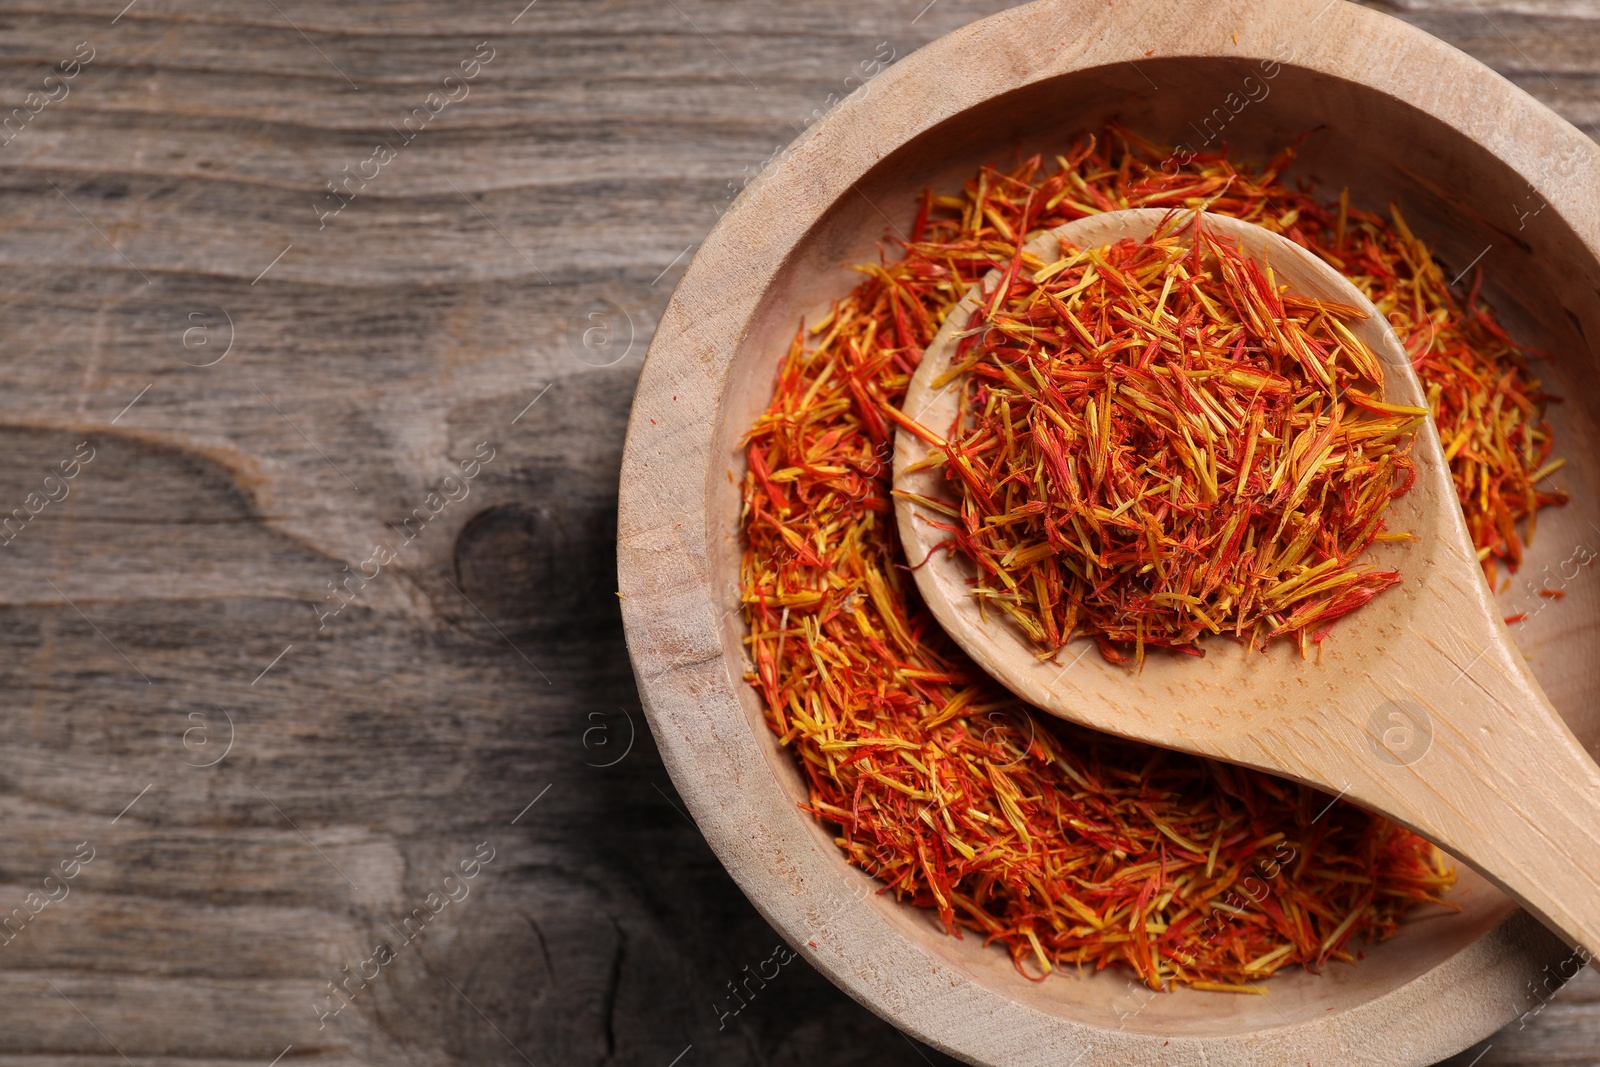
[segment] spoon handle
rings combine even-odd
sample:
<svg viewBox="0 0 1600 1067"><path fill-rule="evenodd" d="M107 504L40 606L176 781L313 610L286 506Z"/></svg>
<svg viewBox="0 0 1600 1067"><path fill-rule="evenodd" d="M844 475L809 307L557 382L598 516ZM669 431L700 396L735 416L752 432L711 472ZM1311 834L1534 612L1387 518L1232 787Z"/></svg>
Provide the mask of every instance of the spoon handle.
<svg viewBox="0 0 1600 1067"><path fill-rule="evenodd" d="M1368 729L1380 757L1389 753L1349 796L1384 812L1478 869L1557 933L1589 954L1600 952L1600 769L1517 663L1493 663L1453 689L1454 700L1434 699L1430 716L1417 701L1387 705L1392 726L1376 715ZM1427 727L1425 748L1416 732ZM1386 740L1404 744L1386 747Z"/></svg>

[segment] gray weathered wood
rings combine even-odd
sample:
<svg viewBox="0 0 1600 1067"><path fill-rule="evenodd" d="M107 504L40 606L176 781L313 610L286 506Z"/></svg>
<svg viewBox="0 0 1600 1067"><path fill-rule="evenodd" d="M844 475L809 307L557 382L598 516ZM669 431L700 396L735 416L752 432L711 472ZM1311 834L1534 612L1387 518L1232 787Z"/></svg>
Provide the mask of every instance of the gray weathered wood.
<svg viewBox="0 0 1600 1067"><path fill-rule="evenodd" d="M19 906L85 840L95 857L0 953L0 1064L272 1062L344 1064L765 1064L950 1062L908 1042L797 962L719 1030L727 984L769 957L776 942L680 812L640 716L612 593L616 471L633 382L653 324L691 249L738 186L885 40L900 54L1004 4L969 0L803 4L546 0L485 3L160 0L0 5L0 106L9 111L87 40L95 58L0 151L1 514L19 507L86 440L95 458L0 551L5 745L0 754L0 913ZM1600 11L1593 5L1480 5L1439 0L1399 13L1475 54L1592 131L1600 121ZM1585 975L1524 1030L1499 1036L1479 1064L1595 1063L1598 984ZM323 1029L312 1004L486 840L495 859ZM443 111L320 231L325 183L356 167L483 40L495 50L466 97ZM443 507L341 614L317 625L330 582L357 568L481 441L495 450L463 499Z"/></svg>

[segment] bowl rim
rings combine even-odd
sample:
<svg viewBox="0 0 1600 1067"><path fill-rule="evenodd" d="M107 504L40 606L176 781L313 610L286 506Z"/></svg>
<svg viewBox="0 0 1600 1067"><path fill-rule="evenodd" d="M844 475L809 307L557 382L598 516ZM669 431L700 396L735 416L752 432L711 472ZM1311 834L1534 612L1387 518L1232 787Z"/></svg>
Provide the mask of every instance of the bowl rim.
<svg viewBox="0 0 1600 1067"><path fill-rule="evenodd" d="M738 697L744 682L725 660L720 615L712 587L708 485L722 474L715 420L744 331L796 245L879 160L947 120L998 95L1085 69L1144 60L1153 38L1114 32L1142 7L1146 18L1183 26L1182 47L1153 57L1272 61L1341 79L1390 95L1491 152L1527 182L1593 254L1600 248L1600 191L1594 142L1538 101L1466 54L1390 16L1340 0L1259 0L1255 3L1173 0L1107 6L1090 0L1040 0L981 19L936 40L888 67L809 128L746 188L701 244L661 317L640 375L623 453L618 510L618 577L624 627L644 710L674 784L719 859L764 918L833 983L896 1026L967 1062L1021 1064L1221 1062L1295 1061L1334 1054L1348 1062L1395 1062L1395 1045L1365 1052L1403 1020L1412 1063L1425 1064L1452 1055L1526 1013L1528 982L1562 958L1566 949L1525 912L1514 913L1444 961L1386 993L1341 1011L1238 1034L1178 1037L1098 1026L1050 1015L959 974L870 909L839 907L842 860L831 844L825 848L777 781ZM1394 59L1375 65L1350 40L1381 41ZM1581 155L1586 162L1559 174L1551 161ZM717 264L740 263L735 280Z"/></svg>

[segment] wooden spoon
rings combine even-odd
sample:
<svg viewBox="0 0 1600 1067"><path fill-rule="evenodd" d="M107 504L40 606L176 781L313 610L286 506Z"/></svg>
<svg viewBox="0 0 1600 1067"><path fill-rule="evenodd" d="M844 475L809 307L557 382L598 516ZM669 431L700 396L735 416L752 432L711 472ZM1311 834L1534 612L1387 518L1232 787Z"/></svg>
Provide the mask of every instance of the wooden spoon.
<svg viewBox="0 0 1600 1067"><path fill-rule="evenodd" d="M1021 632L992 610L986 621L970 593L971 563L951 551L930 552L946 536L926 520L935 516L904 498L896 500L898 526L919 590L943 627L976 662L1025 701L1053 714L1111 734L1272 772L1336 794L1405 825L1481 871L1572 944L1600 951L1600 771L1548 702L1496 611L1465 524L1431 418L1413 441L1417 481L1385 514L1388 528L1413 532L1418 541L1376 544L1361 557L1405 579L1335 624L1319 655L1305 660L1287 641L1257 653L1228 638L1208 638L1203 659L1152 650L1140 670L1103 661L1090 639L1075 640L1053 660L1040 661ZM1230 217L1206 216L1209 231L1237 241L1242 253L1269 265L1297 294L1356 306L1369 316L1351 328L1385 363L1384 400L1424 407L1424 392L1399 341L1373 305L1336 271L1284 238ZM1000 280L996 270L961 301L929 348L909 387L903 411L936 434L948 433L957 415L960 379L934 390L976 305ZM1150 235L1168 212L1146 209L1106 213L1062 226L1030 243L1027 250L1047 263L1057 259L1060 239L1088 248ZM906 471L927 456L930 446L903 429L895 435L895 487L937 499L952 498L940 470Z"/></svg>

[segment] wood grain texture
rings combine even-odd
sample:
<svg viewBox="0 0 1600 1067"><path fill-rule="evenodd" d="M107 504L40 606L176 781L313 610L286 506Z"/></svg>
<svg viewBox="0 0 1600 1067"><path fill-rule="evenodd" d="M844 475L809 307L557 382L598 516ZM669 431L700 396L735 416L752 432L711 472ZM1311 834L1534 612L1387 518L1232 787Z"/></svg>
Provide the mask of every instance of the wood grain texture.
<svg viewBox="0 0 1600 1067"><path fill-rule="evenodd" d="M0 120L87 40L95 57L0 150L2 514L21 507L87 441L95 457L0 550L5 746L0 752L0 916L20 906L86 841L95 856L0 952L0 1065L239 1063L737 1065L939 1063L797 961L734 1017L725 985L771 957L776 941L680 811L640 715L612 592L616 469L639 358L685 258L738 186L885 40L900 54L1004 5L971 1L806 4L542 0L314 4L304 0L75 1L0 5ZM1480 57L1587 129L1600 127L1600 10L1589 4L1412 4L1397 13ZM1524 1029L1499 1035L1478 1064L1596 1063L1600 984L1585 974ZM464 98L444 108L321 230L328 183L357 168L485 40L495 51ZM418 907L431 918L339 1015L318 1022L328 989ZM335 617L328 583L359 569L380 542L399 552ZM424 903L483 841L495 850L459 903ZM427 499L481 442L494 450L461 500Z"/></svg>

